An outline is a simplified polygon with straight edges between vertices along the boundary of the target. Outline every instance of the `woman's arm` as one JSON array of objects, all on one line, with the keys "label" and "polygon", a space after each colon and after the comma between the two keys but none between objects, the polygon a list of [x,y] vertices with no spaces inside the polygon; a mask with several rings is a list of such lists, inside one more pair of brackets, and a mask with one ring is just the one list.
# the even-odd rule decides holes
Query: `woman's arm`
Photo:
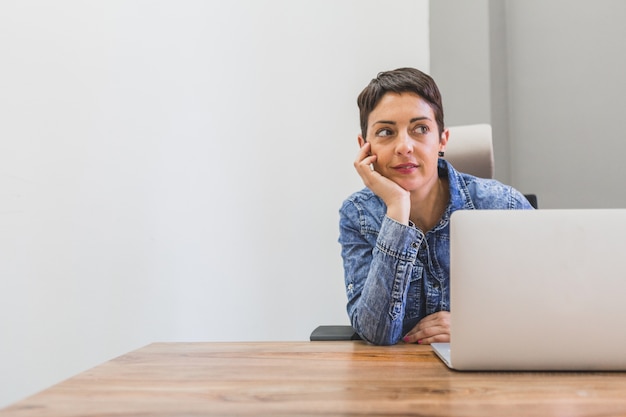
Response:
[{"label": "woman's arm", "polygon": [[358,211],[352,202],[346,202],[340,212],[340,241],[342,248],[346,289],[348,300],[347,309],[352,325],[362,338],[374,344],[388,345],[397,343],[401,338],[408,286],[413,267],[423,235],[417,229],[403,225],[385,216],[377,236],[373,234],[368,235],[361,230]]}]

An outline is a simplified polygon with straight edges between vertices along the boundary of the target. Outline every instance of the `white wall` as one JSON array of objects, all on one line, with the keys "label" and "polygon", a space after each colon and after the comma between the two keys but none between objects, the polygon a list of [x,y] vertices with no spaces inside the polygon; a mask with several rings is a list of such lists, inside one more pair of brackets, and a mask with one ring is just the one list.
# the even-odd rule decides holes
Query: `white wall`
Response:
[{"label": "white wall", "polygon": [[451,120],[454,125],[482,123],[489,123],[491,118],[490,109],[490,66],[488,0],[437,0],[431,2],[430,8],[431,20],[430,32],[431,58],[431,72],[440,89],[443,98],[445,122],[448,126]]},{"label": "white wall", "polygon": [[[468,113],[480,118],[490,109],[496,159],[496,177],[515,186],[524,192],[538,194],[540,208],[573,208],[626,207],[626,193],[622,192],[625,173],[622,160],[626,150],[626,137],[620,126],[626,106],[626,47],[623,42],[626,37],[626,2],[619,0],[489,0],[486,8],[484,0],[436,0],[431,9],[431,29],[441,31],[441,26],[462,11],[467,19],[458,19],[449,25],[445,42],[433,31],[431,47],[432,74],[439,84],[460,86],[472,74],[482,76],[481,64],[459,65],[459,58],[484,60],[485,45],[489,48],[489,69],[490,85],[488,100],[471,85],[448,90],[444,98],[445,109],[458,109],[471,99],[474,105],[482,110],[473,109]],[[469,122],[458,112],[451,111],[447,123],[456,124]],[[489,38],[485,41],[478,35],[468,37],[468,32],[485,33],[484,22],[488,22]]]},{"label": "white wall", "polygon": [[626,174],[623,162],[626,151],[626,135],[622,126],[626,109],[626,24],[626,2],[619,0],[528,0],[524,1],[507,1],[506,17],[507,23],[509,74],[512,177],[522,189],[535,191],[539,195],[541,207],[589,208],[626,207],[626,195],[623,184]]},{"label": "white wall", "polygon": [[495,177],[506,183],[511,183],[510,163],[508,89],[508,64],[507,60],[508,48],[506,36],[505,2],[501,0],[438,0],[431,3],[430,9],[431,23],[430,27],[431,73],[438,83],[442,92],[445,112],[445,122],[448,126],[482,123],[491,123],[494,141],[495,167]]},{"label": "white wall", "polygon": [[316,324],[347,323],[336,214],[342,199],[362,185],[352,167],[358,129],[356,95],[378,71],[405,65],[429,70],[428,1],[321,0],[148,1],[128,0],[68,1],[1,1],[0,7],[0,288],[0,407],[83,370],[152,341],[306,340]]}]

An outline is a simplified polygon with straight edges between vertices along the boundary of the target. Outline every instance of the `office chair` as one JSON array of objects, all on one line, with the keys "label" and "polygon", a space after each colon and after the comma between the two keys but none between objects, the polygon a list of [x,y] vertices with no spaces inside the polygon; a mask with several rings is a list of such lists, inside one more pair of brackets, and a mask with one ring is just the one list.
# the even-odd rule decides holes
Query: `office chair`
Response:
[{"label": "office chair", "polygon": [[[445,159],[451,163],[457,171],[466,173],[483,178],[494,178],[494,156],[492,138],[492,130],[490,124],[476,124],[450,127],[450,139],[446,148],[445,155]],[[531,205],[536,209],[539,207],[536,194],[524,194]]]},{"label": "office chair", "polygon": [[[495,170],[492,137],[492,130],[490,124],[476,124],[450,127],[450,139],[446,148],[444,159],[448,160],[457,171],[484,178],[493,178]],[[314,341],[347,340],[360,340],[359,336],[350,325],[320,325],[310,334],[310,340]],[[534,208],[538,207],[536,194],[524,194]]]}]

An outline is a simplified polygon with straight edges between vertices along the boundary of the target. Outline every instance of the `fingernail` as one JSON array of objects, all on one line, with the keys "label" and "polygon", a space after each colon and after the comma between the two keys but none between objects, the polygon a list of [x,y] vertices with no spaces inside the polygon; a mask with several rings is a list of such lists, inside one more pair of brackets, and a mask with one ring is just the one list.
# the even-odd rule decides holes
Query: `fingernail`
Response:
[{"label": "fingernail", "polygon": [[418,340],[417,342],[418,344],[422,344],[422,340]]},{"label": "fingernail", "polygon": [[410,337],[406,336],[402,339],[405,343],[408,343],[409,342],[409,338]]}]

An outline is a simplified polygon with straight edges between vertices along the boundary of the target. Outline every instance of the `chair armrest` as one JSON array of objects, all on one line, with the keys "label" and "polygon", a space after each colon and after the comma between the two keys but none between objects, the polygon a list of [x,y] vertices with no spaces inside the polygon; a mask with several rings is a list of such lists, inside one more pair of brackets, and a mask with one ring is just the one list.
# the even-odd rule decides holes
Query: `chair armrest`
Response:
[{"label": "chair armrest", "polygon": [[310,335],[310,341],[331,341],[354,340],[362,340],[359,336],[350,325],[321,325],[316,328]]},{"label": "chair armrest", "polygon": [[538,203],[537,196],[534,194],[526,194],[524,195],[531,205],[536,209],[538,209]]}]

